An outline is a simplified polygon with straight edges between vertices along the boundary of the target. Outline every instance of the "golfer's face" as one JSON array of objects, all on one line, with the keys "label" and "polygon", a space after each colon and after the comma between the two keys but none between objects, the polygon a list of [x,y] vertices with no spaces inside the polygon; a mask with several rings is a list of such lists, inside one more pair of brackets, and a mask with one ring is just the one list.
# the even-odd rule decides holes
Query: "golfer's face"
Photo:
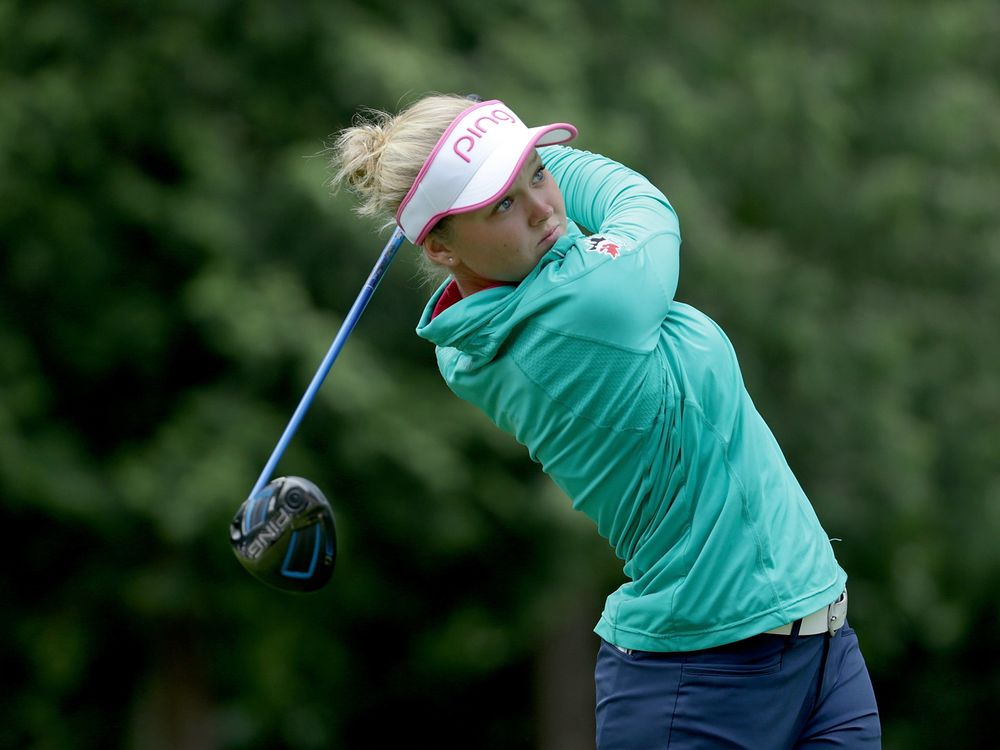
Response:
[{"label": "golfer's face", "polygon": [[562,195],[550,173],[545,169],[537,152],[533,152],[521,169],[508,190],[493,203],[471,212],[455,215],[450,218],[446,244],[457,262],[452,271],[456,278],[470,286],[488,285],[492,282],[519,282],[532,270],[541,258],[567,230],[567,219]]}]

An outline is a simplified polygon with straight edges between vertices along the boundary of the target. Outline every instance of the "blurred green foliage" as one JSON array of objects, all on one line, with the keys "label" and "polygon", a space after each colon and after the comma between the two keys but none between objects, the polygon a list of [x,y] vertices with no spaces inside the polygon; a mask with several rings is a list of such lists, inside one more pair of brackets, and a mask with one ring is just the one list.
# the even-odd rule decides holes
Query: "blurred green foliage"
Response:
[{"label": "blurred green foliage", "polygon": [[490,5],[444,2],[161,2],[13,0],[0,4],[0,489],[6,541],[0,746],[30,748],[372,748],[398,745],[494,748],[541,746],[536,664],[546,637],[573,616],[589,629],[620,573],[611,553],[515,444],[440,384],[430,348],[412,333],[425,296],[411,258],[400,258],[384,282],[281,464],[282,472],[308,476],[325,489],[337,512],[341,551],[333,583],[322,594],[295,598],[269,591],[242,572],[229,551],[226,531],[371,266],[385,235],[352,215],[350,197],[327,194],[324,141],[365,105],[394,110],[433,89],[504,98],[529,122],[568,120],[580,127],[579,145],[635,166],[662,187],[680,212],[685,239],[680,296],[715,317],[735,341],[750,389],[824,521],[851,579],[852,611],[879,693],[888,748],[986,747],[994,744],[990,712],[1000,691],[1000,444],[1000,43],[1000,9],[994,2],[688,3],[502,0]]}]

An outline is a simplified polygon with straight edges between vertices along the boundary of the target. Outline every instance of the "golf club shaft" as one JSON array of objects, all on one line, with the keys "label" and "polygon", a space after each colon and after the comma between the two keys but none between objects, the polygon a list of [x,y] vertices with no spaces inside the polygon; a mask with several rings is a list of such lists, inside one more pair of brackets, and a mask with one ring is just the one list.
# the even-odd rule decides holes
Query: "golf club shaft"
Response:
[{"label": "golf club shaft", "polygon": [[382,251],[365,284],[343,322],[323,361],[318,369],[253,488],[248,496],[252,497],[268,482],[304,415],[309,408],[315,396],[374,292],[405,238],[398,226]]}]

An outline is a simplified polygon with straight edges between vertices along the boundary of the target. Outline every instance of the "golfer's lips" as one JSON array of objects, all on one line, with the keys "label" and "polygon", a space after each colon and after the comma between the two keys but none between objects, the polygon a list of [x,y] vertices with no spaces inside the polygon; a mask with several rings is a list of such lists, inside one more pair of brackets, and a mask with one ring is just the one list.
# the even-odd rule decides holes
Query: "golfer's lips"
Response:
[{"label": "golfer's lips", "polygon": [[562,233],[562,228],[557,224],[548,231],[541,239],[538,244],[539,246],[543,246],[547,251],[556,241]]}]

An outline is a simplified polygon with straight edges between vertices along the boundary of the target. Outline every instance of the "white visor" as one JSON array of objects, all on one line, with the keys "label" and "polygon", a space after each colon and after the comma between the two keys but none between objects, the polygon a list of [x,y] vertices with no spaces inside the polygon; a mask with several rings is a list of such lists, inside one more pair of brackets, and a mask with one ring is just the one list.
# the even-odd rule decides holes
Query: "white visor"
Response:
[{"label": "white visor", "polygon": [[526,127],[513,111],[497,99],[475,104],[456,118],[442,136],[426,161],[396,213],[396,221],[406,237],[415,245],[420,245],[437,222],[448,215],[475,210],[500,198],[510,187],[526,159],[535,147],[567,142],[577,135],[577,129],[569,123],[558,123],[532,128]]}]

